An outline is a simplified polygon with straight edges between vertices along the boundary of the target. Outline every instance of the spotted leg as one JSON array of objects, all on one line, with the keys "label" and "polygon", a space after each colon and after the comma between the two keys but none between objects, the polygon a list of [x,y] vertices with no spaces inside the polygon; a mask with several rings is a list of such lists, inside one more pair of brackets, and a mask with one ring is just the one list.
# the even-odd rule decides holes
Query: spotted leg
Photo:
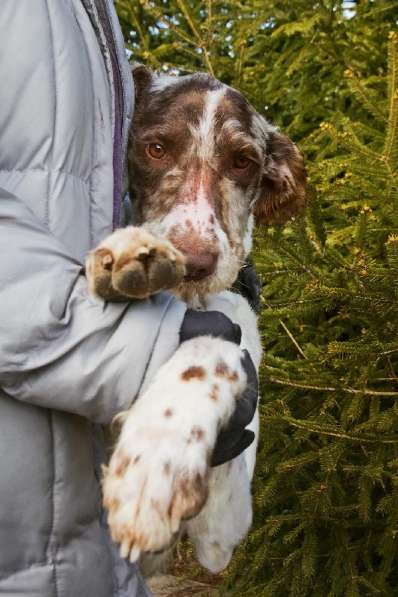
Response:
[{"label": "spotted leg", "polygon": [[[256,440],[239,456],[226,464],[211,469],[209,479],[209,495],[205,505],[198,515],[187,523],[187,532],[195,548],[197,558],[204,567],[215,573],[224,569],[228,564],[235,548],[243,539],[249,530],[252,519],[251,480],[254,470],[259,429],[259,416],[258,410],[248,428],[255,433]],[[224,292],[211,298],[208,302],[207,308],[223,312],[240,325],[242,332],[241,347],[248,350],[258,370],[261,358],[261,344],[255,316],[244,297],[228,292]]]},{"label": "spotted leg", "polygon": [[208,495],[209,464],[218,432],[227,422],[246,383],[246,376],[241,363],[241,352],[239,347],[220,339],[201,337],[184,342],[173,356],[158,372],[151,384],[125,415],[120,435],[108,468],[104,472],[104,503],[109,512],[108,520],[113,540],[121,545],[121,555],[135,562],[142,552],[154,552],[165,549],[173,540],[183,520],[196,516],[205,503]]}]

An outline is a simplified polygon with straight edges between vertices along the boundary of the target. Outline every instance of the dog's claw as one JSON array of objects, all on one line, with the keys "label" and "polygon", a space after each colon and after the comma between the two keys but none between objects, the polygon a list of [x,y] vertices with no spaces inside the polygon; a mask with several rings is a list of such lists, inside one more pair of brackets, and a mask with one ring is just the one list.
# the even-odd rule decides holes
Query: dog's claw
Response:
[{"label": "dog's claw", "polygon": [[113,258],[112,258],[111,254],[108,254],[104,256],[102,260],[102,263],[105,269],[110,270],[112,266],[113,262]]},{"label": "dog's claw", "polygon": [[137,547],[133,547],[131,550],[130,554],[130,558],[129,558],[131,563],[135,563],[139,558],[140,554],[140,549]]},{"label": "dog's claw", "polygon": [[121,558],[127,558],[130,551],[130,541],[127,539],[125,539],[121,545],[120,550],[120,554]]}]

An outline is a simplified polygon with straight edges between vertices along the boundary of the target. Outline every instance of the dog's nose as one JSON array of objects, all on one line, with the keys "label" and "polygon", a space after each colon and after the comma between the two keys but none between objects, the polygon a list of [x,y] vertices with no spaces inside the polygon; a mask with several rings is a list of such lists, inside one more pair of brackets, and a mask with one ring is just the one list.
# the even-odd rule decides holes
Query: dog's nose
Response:
[{"label": "dog's nose", "polygon": [[185,253],[186,259],[186,280],[199,281],[211,275],[215,271],[218,258],[218,254],[211,252],[202,252],[198,253]]}]

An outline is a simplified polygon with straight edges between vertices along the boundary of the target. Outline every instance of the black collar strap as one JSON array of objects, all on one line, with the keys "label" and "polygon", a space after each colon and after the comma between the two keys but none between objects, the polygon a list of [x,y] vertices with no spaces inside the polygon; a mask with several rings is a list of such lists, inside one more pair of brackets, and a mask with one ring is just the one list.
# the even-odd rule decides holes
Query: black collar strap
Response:
[{"label": "black collar strap", "polygon": [[261,283],[254,266],[250,258],[247,258],[245,263],[239,272],[238,276],[231,289],[231,290],[240,294],[247,299],[250,305],[256,314],[260,313],[261,309]]}]

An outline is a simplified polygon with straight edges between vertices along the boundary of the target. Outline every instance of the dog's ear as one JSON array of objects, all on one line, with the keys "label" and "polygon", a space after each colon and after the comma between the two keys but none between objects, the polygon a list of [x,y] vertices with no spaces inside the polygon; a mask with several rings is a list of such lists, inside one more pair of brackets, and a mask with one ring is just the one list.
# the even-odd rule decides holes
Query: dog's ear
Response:
[{"label": "dog's ear", "polygon": [[152,79],[152,71],[139,63],[135,63],[132,67],[132,73],[134,82],[135,96],[135,100],[137,106],[150,84]]},{"label": "dog's ear", "polygon": [[254,212],[256,223],[275,224],[281,224],[285,222],[305,207],[305,194],[306,172],[302,155],[294,143],[286,136],[278,132],[274,131],[269,133],[267,141],[263,175],[261,183],[261,193],[254,206]]}]

